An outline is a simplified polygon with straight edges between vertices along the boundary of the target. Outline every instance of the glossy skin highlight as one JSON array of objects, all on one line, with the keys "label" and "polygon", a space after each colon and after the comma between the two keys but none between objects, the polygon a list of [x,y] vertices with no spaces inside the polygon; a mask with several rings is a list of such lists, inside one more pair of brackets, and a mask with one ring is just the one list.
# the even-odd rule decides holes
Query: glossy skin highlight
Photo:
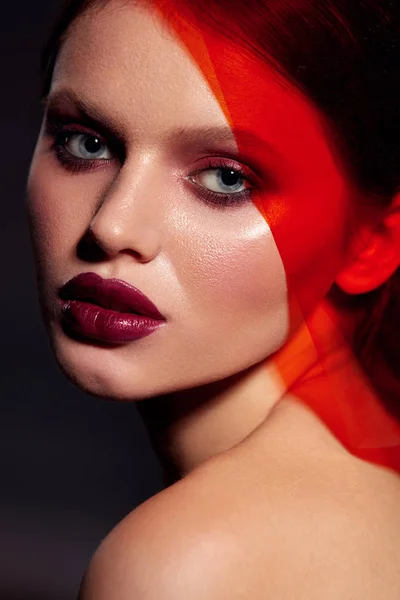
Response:
[{"label": "glossy skin highlight", "polygon": [[[52,117],[79,123],[78,113],[60,92],[67,90],[100,111],[115,124],[114,131],[123,141],[109,160],[100,160],[90,169],[72,172],[60,164],[52,148],[55,139],[42,128],[30,171],[28,195],[36,249],[42,300],[50,335],[59,364],[71,378],[90,393],[134,400],[223,378],[264,359],[284,342],[287,330],[286,280],[282,263],[268,224],[250,200],[228,207],[207,203],[200,193],[199,183],[213,175],[206,171],[210,160],[232,164],[237,150],[234,134],[225,131],[223,143],[216,143],[212,136],[192,132],[202,128],[227,128],[226,118],[198,69],[178,42],[144,11],[118,10],[118,3],[106,9],[107,19],[84,18],[76,23],[58,59],[49,101],[53,99]],[[119,278],[135,285],[153,301],[166,318],[167,326],[141,341],[109,350],[75,342],[62,333],[55,299],[58,287],[71,277],[83,271],[93,271],[107,278]],[[104,253],[98,260],[85,259],[85,240],[88,233]],[[119,150],[125,156],[121,162],[116,155]],[[198,185],[187,180],[188,175],[194,177]],[[127,42],[133,34],[138,43]]]},{"label": "glossy skin highlight", "polygon": [[[135,400],[188,390],[237,376],[256,365],[266,363],[279,374],[274,389],[291,389],[316,412],[351,452],[398,468],[399,428],[384,411],[356,364],[351,393],[359,398],[354,412],[340,390],[346,388],[349,374],[332,377],[325,337],[352,361],[351,351],[335,332],[335,307],[322,308],[327,292],[347,260],[349,236],[356,224],[353,217],[357,193],[331,140],[331,133],[323,116],[310,102],[266,65],[220,37],[190,26],[158,2],[158,12],[121,5],[117,0],[101,10],[102,19],[89,13],[75,22],[57,60],[45,118],[32,163],[28,186],[28,201],[45,322],[58,363],[71,380],[90,393],[104,397]],[[111,348],[72,339],[62,329],[56,290],[73,276],[87,271],[133,284],[150,297],[166,317],[166,325],[146,338]],[[222,190],[220,173],[229,174],[229,169],[240,170],[238,193],[213,195],[211,190]],[[315,363],[324,376],[305,388],[301,373]],[[301,360],[288,341],[306,317],[300,333]],[[365,445],[362,441],[373,426],[378,434]],[[84,141],[96,158],[83,160]],[[385,436],[391,440],[389,454],[383,443]],[[128,43],[130,31],[138,43]],[[311,316],[320,304],[323,313]],[[280,349],[272,364],[268,359]],[[81,116],[85,108],[92,118]]]},{"label": "glossy skin highlight", "polygon": [[[351,293],[368,292],[384,280],[398,265],[398,252],[371,233],[386,229],[381,221],[382,213],[368,205],[368,201],[353,181],[351,165],[347,165],[337,146],[337,134],[323,114],[283,77],[275,72],[275,80],[271,86],[271,70],[239,45],[234,45],[223,36],[210,30],[189,11],[185,15],[162,0],[156,0],[156,5],[201,69],[235,132],[239,150],[256,158],[263,165],[274,164],[273,189],[257,189],[252,198],[270,226],[285,267],[288,286],[289,319],[291,332],[301,329],[272,361],[287,389],[316,414],[337,438],[353,455],[400,471],[400,424],[395,415],[389,413],[360,366],[350,346],[356,315],[341,314],[327,294],[335,281]],[[248,138],[243,131],[255,131],[260,141]],[[286,115],[286,120],[273,118],[281,111]],[[396,220],[396,198],[391,216]],[[385,248],[382,254],[375,253],[378,246]],[[363,253],[373,260],[363,262]],[[391,234],[393,240],[398,233],[395,227]],[[259,93],[253,93],[255,80]],[[310,171],[309,160],[313,162],[314,171]],[[281,90],[292,92],[286,96]]]},{"label": "glossy skin highlight", "polygon": [[[355,459],[341,443],[376,444],[372,430],[354,427],[356,414],[342,395],[344,381],[357,384],[347,388],[357,398],[369,401],[368,424],[380,411],[336,331],[336,312],[324,297],[346,261],[354,191],[319,110],[265,65],[217,38],[198,35],[166,16],[115,0],[74,22],[58,59],[47,106],[51,125],[43,125],[29,175],[28,200],[42,306],[51,342],[60,367],[81,388],[96,395],[125,400],[145,400],[138,405],[148,427],[161,434],[160,448],[182,479],[133,511],[102,543],[86,576],[81,596],[85,600],[159,598],[159,590],[173,600],[230,598],[264,598],[267,588],[276,599],[292,597],[320,598],[322,580],[335,597],[377,597],[384,587],[365,566],[373,563],[381,574],[385,556],[396,556],[398,544],[400,526],[397,507],[400,491],[397,479]],[[111,348],[68,338],[60,326],[56,290],[70,278],[86,270],[133,283],[152,300],[167,319],[162,329],[141,340]],[[90,147],[108,144],[95,162],[77,165],[55,142],[66,129],[61,123],[92,137]],[[215,170],[243,168],[246,194],[216,199],[200,186],[215,186]],[[398,589],[398,565],[394,559],[386,570],[387,589]],[[372,523],[379,523],[365,552],[358,541]],[[78,114],[76,105],[87,106],[98,122]],[[68,130],[70,152],[78,149],[76,134]],[[393,424],[382,421],[382,440]],[[396,447],[398,430],[394,428],[390,442]]]}]

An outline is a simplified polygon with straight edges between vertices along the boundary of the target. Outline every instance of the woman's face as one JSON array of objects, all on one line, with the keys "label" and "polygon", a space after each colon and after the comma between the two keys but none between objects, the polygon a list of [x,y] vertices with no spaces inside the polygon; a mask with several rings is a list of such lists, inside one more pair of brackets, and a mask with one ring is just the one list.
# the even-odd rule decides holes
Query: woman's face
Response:
[{"label": "woman's face", "polygon": [[[251,90],[247,84],[248,70],[237,67],[238,50],[225,43],[225,59],[218,67],[231,82],[230,99],[240,104],[243,121],[237,125],[247,129],[249,141],[258,134],[263,140],[248,145],[254,155],[242,157],[231,124],[195,60],[155,13],[116,0],[76,20],[58,57],[45,117],[35,151],[28,180],[28,203],[43,314],[59,366],[76,383],[91,394],[122,399],[140,399],[219,380],[239,372],[267,358],[286,341],[289,329],[288,283],[285,271],[320,296],[330,287],[343,255],[347,206],[345,182],[315,110],[297,94],[278,83],[271,70],[255,62]],[[73,276],[88,272],[129,282],[148,296],[165,318],[165,322],[150,334],[135,340],[112,344],[71,334],[65,327],[58,291]],[[273,233],[275,227],[288,232],[282,247],[278,248]],[[255,193],[269,209],[263,215],[251,198]],[[256,111],[263,98],[263,129],[258,128]],[[280,256],[291,256],[289,268]]]}]

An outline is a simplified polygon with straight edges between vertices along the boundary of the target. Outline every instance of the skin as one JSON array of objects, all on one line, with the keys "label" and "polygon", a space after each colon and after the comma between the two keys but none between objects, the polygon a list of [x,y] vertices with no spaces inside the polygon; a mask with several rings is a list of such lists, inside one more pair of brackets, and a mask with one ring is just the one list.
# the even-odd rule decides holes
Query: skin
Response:
[{"label": "skin", "polygon": [[[313,499],[316,522],[323,523],[328,515],[337,515],[346,532],[359,507],[354,498],[371,497],[354,533],[342,543],[351,557],[360,532],[384,504],[370,489],[391,491],[380,531],[387,531],[389,522],[400,533],[391,500],[400,493],[392,475],[357,462],[315,415],[289,395],[271,354],[284,353],[300,340],[301,359],[294,361],[294,380],[309,368],[314,356],[301,328],[289,338],[290,322],[287,279],[280,251],[265,216],[250,199],[231,206],[206,203],[201,186],[216,186],[215,163],[211,169],[207,159],[219,157],[231,164],[238,145],[225,112],[188,52],[154,12],[115,1],[76,20],[58,57],[49,99],[49,117],[67,116],[72,123],[81,123],[91,135],[100,136],[109,149],[95,167],[73,172],[60,163],[53,149],[54,137],[42,126],[28,179],[28,205],[43,315],[58,365],[73,382],[93,395],[122,400],[140,400],[138,406],[171,482],[184,478],[132,513],[103,543],[86,577],[81,598],[101,600],[112,595],[114,600],[155,598],[161,585],[166,598],[232,598],[232,586],[251,591],[252,599],[265,598],[265,560],[271,566],[273,598],[285,598],[302,584],[306,598],[314,598],[303,576],[311,564],[305,558],[289,585],[282,566],[296,560],[296,543],[304,544],[304,530],[289,517],[294,506],[303,507],[299,522],[307,523],[306,501]],[[352,189],[331,147],[319,114],[306,100],[280,83],[267,67],[258,65],[256,92],[271,100],[266,106],[271,151],[268,163],[255,166],[237,158],[233,163],[243,165],[253,186],[263,193],[269,190],[272,205],[292,207],[290,226],[298,219],[305,235],[293,254],[296,279],[312,287],[316,315],[324,295],[345,262]],[[62,330],[57,289],[73,276],[88,271],[128,281],[145,293],[166,318],[166,325],[144,338],[112,348],[74,340]],[[113,133],[103,135],[79,115],[66,91],[102,114],[101,122],[111,121]],[[293,533],[293,544],[276,559],[256,532],[262,522],[268,540],[281,540],[283,534]],[[226,575],[218,578],[209,554],[197,549],[204,533]],[[394,535],[384,547],[379,533],[372,539],[378,555],[400,552]],[[350,598],[368,589],[383,590],[379,578],[333,597]],[[209,143],[199,128],[227,128],[224,141]],[[325,353],[332,357],[338,345],[334,327],[324,332]],[[335,528],[325,528],[319,543],[326,550],[338,543]],[[237,567],[245,554],[255,558],[241,580]],[[275,526],[267,507],[281,511],[283,531]],[[388,599],[399,577],[387,569]],[[240,72],[236,72],[238,101],[245,102]],[[121,140],[123,161],[113,149],[112,136]],[[229,514],[239,515],[228,543]],[[329,248],[322,273],[317,259],[323,248]],[[326,493],[317,492],[315,481],[326,483]],[[271,172],[279,189],[268,189]],[[172,560],[169,573],[162,568],[167,556]],[[315,541],[314,533],[305,543],[310,552]],[[78,145],[70,139],[68,149],[75,153]],[[322,553],[317,572],[328,557]],[[201,578],[193,565],[203,565]],[[297,480],[301,483],[291,490],[289,482]],[[177,589],[176,582],[184,573],[183,584]],[[323,194],[324,204],[314,201]]]},{"label": "skin", "polygon": [[[185,178],[200,169],[206,170],[207,157],[235,152],[236,144],[222,110],[201,75],[183,49],[147,16],[136,17],[136,10],[109,8],[110,20],[89,20],[91,43],[87,41],[86,20],[82,20],[74,29],[59,57],[50,97],[68,89],[115,121],[117,133],[124,137],[126,158],[122,169],[117,159],[91,171],[72,174],[59,165],[51,149],[53,139],[41,132],[33,160],[28,185],[29,209],[33,225],[37,261],[40,265],[41,293],[50,335],[58,361],[70,376],[91,393],[128,400],[149,397],[222,379],[259,362],[282,345],[287,333],[286,279],[282,262],[267,223],[250,200],[239,207],[225,208],[208,205]],[[153,301],[167,320],[167,325],[147,338],[109,350],[76,343],[62,333],[59,324],[59,311],[55,301],[57,289],[73,275],[92,269],[104,277],[118,277],[135,285]],[[228,127],[228,140],[210,152],[204,151],[210,144],[201,134],[190,144],[176,138],[175,131],[204,127]],[[77,257],[76,247],[88,230],[106,255],[96,265]],[[62,110],[74,119],[77,115],[65,101]],[[103,46],[103,35],[111,42],[113,52]],[[137,36],[137,44],[126,44],[129,35]],[[216,176],[205,172],[201,180],[208,176],[216,186]],[[254,286],[256,275],[260,285]]]}]

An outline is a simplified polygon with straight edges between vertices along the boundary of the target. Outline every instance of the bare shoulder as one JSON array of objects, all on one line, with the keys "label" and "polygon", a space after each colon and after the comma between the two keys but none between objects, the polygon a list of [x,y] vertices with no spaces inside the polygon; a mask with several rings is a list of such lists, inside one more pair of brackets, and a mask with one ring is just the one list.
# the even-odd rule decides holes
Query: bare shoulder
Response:
[{"label": "bare shoulder", "polygon": [[[142,504],[125,518],[104,540],[93,557],[83,581],[79,600],[179,600],[190,600],[220,598],[224,582],[229,581],[231,564],[239,546],[235,530],[232,526],[233,509],[232,500],[226,483],[221,485],[225,472],[213,464],[207,464]],[[239,514],[243,508],[236,507]]]},{"label": "bare shoulder", "polygon": [[265,462],[263,474],[255,458],[252,462],[245,450],[215,457],[181,481],[145,502],[118,525],[99,547],[86,574],[80,598],[84,600],[200,600],[265,599],[350,600],[354,598],[396,600],[400,597],[400,510],[400,485],[397,477],[359,462],[321,454],[318,461],[313,459],[308,465],[291,461],[280,463],[279,469]]},{"label": "bare shoulder", "polygon": [[220,493],[214,479],[216,473],[206,467],[178,482],[145,502],[126,517],[104,540],[93,557],[82,583],[79,600],[162,600],[193,600],[204,598],[211,600],[217,597],[229,560],[229,546],[237,541],[226,520],[227,496]]}]

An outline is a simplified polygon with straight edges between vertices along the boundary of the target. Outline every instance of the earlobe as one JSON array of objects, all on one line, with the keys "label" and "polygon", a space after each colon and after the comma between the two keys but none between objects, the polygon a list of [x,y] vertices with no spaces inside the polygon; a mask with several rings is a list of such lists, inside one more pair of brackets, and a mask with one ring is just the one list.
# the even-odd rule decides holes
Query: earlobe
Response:
[{"label": "earlobe", "polygon": [[343,291],[349,294],[360,294],[372,291],[382,285],[396,271],[400,263],[400,194],[398,194],[377,225],[372,229],[364,229],[358,233],[358,238],[352,245],[349,253],[350,257],[349,261],[336,277],[336,283]]}]

